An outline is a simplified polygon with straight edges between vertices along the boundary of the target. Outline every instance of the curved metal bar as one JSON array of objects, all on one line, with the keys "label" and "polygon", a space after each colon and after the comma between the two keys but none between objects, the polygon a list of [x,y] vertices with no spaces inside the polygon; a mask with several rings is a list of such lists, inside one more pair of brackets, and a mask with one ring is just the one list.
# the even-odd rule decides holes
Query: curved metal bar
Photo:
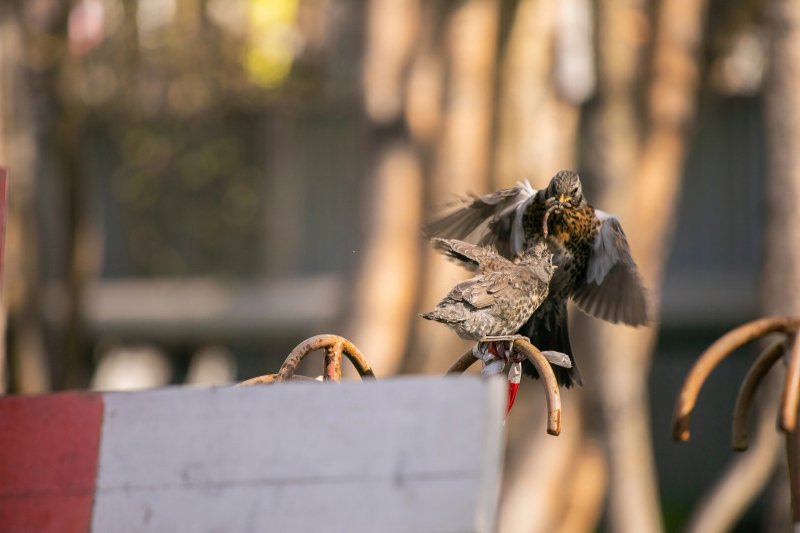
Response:
[{"label": "curved metal bar", "polygon": [[531,361],[539,373],[545,392],[548,410],[547,432],[552,435],[559,436],[561,429],[561,407],[560,392],[557,380],[550,364],[542,353],[537,348],[527,341],[518,339],[514,341],[513,348]]},{"label": "curved metal bar", "polygon": [[787,366],[785,380],[785,385],[780,407],[779,426],[785,432],[794,432],[797,427],[798,408],[800,404],[800,342],[797,342],[797,334],[792,337],[792,345],[789,360]]},{"label": "curved metal bar", "polygon": [[718,339],[697,360],[687,376],[682,387],[676,402],[673,414],[672,429],[673,438],[677,441],[686,441],[690,438],[689,423],[690,415],[696,403],[697,397],[702,386],[715,367],[736,349],[760,337],[772,332],[795,333],[800,323],[800,319],[796,317],[770,317],[749,322],[732,330]]},{"label": "curved metal bar", "polygon": [[735,403],[733,415],[731,444],[733,449],[737,451],[745,451],[748,447],[748,421],[755,393],[766,375],[772,367],[782,356],[786,348],[786,341],[779,341],[763,351],[749,369],[740,387]]},{"label": "curved metal bar", "polygon": [[337,382],[341,382],[342,369],[341,369],[343,345],[342,342],[335,342],[333,345],[327,346],[325,350],[323,379],[326,383],[330,381]]},{"label": "curved metal bar", "polygon": [[[268,374],[252,378],[238,383],[233,387],[243,387],[264,384],[271,384],[277,381],[277,374]],[[313,382],[318,383],[316,379],[307,376],[295,375],[290,378],[291,381]]]},{"label": "curved metal bar", "polygon": [[459,374],[464,372],[470,367],[478,360],[473,353],[472,348],[463,354],[447,369],[446,374]]},{"label": "curved metal bar", "polygon": [[339,337],[341,340],[345,356],[349,359],[356,369],[362,379],[366,378],[371,379],[375,379],[376,377],[366,359],[356,346],[346,339]]},{"label": "curved metal bar", "polygon": [[302,360],[310,353],[319,349],[331,347],[332,348],[340,343],[345,354],[354,365],[362,378],[374,378],[375,376],[365,358],[355,346],[348,340],[336,335],[328,334],[323,334],[306,339],[294,348],[287,357],[280,369],[277,375],[276,381],[281,382],[286,381],[291,378]]}]

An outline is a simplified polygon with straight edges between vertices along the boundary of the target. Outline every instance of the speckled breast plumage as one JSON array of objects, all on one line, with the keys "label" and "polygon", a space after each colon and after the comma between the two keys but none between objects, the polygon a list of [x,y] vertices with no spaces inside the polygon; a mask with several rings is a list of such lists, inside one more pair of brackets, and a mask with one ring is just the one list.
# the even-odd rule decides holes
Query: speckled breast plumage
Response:
[{"label": "speckled breast plumage", "polygon": [[[592,207],[587,205],[567,209],[551,214],[548,219],[548,230],[547,245],[553,256],[553,263],[558,267],[550,283],[550,298],[564,299],[570,296],[571,292],[577,281],[585,275],[589,260],[592,243],[598,231],[599,222]],[[526,237],[525,245],[529,246],[542,238],[543,221],[546,210],[544,196],[537,196],[523,216],[523,225]]]}]

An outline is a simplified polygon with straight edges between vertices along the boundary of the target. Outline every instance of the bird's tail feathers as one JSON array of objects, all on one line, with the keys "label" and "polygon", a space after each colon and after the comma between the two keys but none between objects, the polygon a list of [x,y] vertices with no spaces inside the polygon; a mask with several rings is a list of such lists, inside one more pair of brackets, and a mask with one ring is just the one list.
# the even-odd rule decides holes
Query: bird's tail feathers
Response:
[{"label": "bird's tail feathers", "polygon": [[[552,367],[559,384],[566,388],[583,385],[582,376],[572,353],[567,324],[566,304],[562,302],[556,310],[540,308],[541,313],[537,312],[520,328],[520,333],[530,338],[532,343],[540,350],[561,352],[568,355],[572,364],[571,368],[566,368],[559,366]],[[532,363],[525,361],[523,365],[523,373],[538,379],[539,375]]]}]

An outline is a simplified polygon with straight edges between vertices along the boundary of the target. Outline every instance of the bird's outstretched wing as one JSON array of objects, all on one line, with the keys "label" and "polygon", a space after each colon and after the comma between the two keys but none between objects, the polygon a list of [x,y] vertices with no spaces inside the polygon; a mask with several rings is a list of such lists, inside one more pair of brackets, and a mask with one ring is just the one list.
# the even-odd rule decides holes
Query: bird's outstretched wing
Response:
[{"label": "bird's outstretched wing", "polygon": [[506,257],[512,257],[522,250],[525,239],[522,223],[522,216],[526,208],[535,197],[537,191],[526,181],[518,182],[515,187],[504,189],[479,197],[472,196],[461,199],[435,216],[423,226],[423,232],[429,237],[440,237],[452,239],[471,240],[486,245],[493,245],[499,253]]},{"label": "bird's outstretched wing", "polygon": [[454,260],[469,270],[480,272],[495,271],[513,266],[511,262],[501,256],[491,247],[477,245],[454,239],[433,238],[431,241],[433,247],[448,257]]},{"label": "bird's outstretched wing", "polygon": [[644,325],[650,321],[648,298],[636,265],[631,255],[627,239],[617,218],[612,215],[596,210],[597,215],[601,222],[599,232],[593,243],[585,280],[581,280],[573,291],[572,298],[582,310],[598,318],[615,323],[622,322],[632,326]]}]

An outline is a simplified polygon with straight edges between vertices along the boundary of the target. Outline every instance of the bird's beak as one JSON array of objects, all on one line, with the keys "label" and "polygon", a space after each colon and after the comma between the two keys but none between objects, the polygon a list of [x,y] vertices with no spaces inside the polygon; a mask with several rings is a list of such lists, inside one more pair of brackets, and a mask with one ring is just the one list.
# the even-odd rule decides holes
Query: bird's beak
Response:
[{"label": "bird's beak", "polygon": [[570,199],[571,199],[570,196],[561,194],[563,195],[560,195],[558,201],[560,205],[563,205],[569,203]]}]

